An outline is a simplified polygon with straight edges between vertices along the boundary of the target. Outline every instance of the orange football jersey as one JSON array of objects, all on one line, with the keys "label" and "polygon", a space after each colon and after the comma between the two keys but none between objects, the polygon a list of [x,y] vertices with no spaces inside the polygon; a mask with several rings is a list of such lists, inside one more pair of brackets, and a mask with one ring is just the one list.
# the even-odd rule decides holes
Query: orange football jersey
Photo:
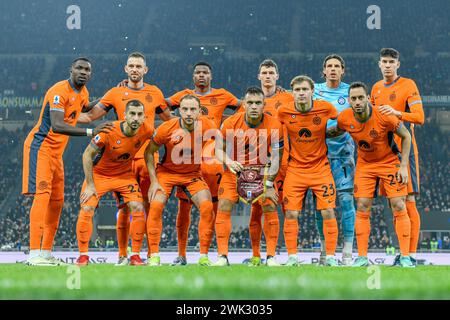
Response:
[{"label": "orange football jersey", "polygon": [[70,80],[63,80],[55,84],[46,92],[38,122],[30,132],[25,140],[25,144],[39,150],[46,150],[53,155],[62,157],[66,146],[69,139],[68,135],[53,132],[51,126],[50,111],[60,112],[64,113],[64,122],[74,127],[82,110],[89,102],[89,94],[87,89],[84,85],[80,91],[76,89]]},{"label": "orange football jersey", "polygon": [[239,103],[239,101],[233,94],[222,88],[218,89],[212,88],[210,91],[204,94],[201,94],[192,89],[186,89],[178,92],[173,95],[168,99],[171,105],[179,105],[180,101],[182,97],[188,94],[196,95],[200,99],[201,105],[207,109],[208,111],[207,117],[214,122],[217,128],[219,128],[221,123],[224,110],[228,107],[237,108]]},{"label": "orange football jersey", "polygon": [[394,115],[382,115],[378,107],[370,107],[370,116],[365,123],[359,122],[355,117],[352,109],[347,109],[341,112],[338,117],[338,127],[343,130],[347,131],[353,138],[358,149],[358,165],[366,163],[373,163],[388,164],[392,163],[399,164],[399,150],[393,139],[394,134],[401,125],[401,121]]},{"label": "orange football jersey", "polygon": [[217,131],[213,122],[204,116],[200,116],[193,130],[190,132],[186,129],[181,127],[181,118],[176,117],[161,124],[157,129],[153,137],[153,141],[157,144],[164,147],[164,155],[160,157],[159,165],[171,172],[178,173],[183,173],[200,172],[200,166],[202,159],[203,148],[213,133]]},{"label": "orange football jersey", "polygon": [[326,124],[329,119],[336,119],[338,114],[337,110],[331,103],[321,100],[313,100],[312,108],[307,112],[303,113],[296,110],[294,101],[286,106],[281,106],[278,110],[278,119],[287,129],[289,137],[290,147],[290,159],[288,165],[297,169],[301,172],[321,171],[328,162],[327,154],[326,135]]},{"label": "orange football jersey", "polygon": [[[167,104],[161,91],[158,87],[144,83],[144,86],[140,89],[134,89],[127,87],[115,87],[109,90],[101,99],[99,105],[107,111],[113,109],[118,120],[124,120],[125,116],[125,110],[127,102],[135,99],[140,101],[144,104],[144,108],[146,120],[152,127],[154,127],[155,115],[163,112],[167,108]],[[141,149],[135,156],[136,159],[144,157],[144,152],[149,142],[146,142],[141,148]]]},{"label": "orange football jersey", "polygon": [[131,163],[135,155],[152,135],[154,130],[152,125],[148,122],[144,122],[134,136],[129,136],[125,135],[123,127],[125,121],[115,121],[113,129],[107,133],[99,133],[91,140],[91,144],[101,151],[94,160],[94,165],[93,172],[106,176],[112,177],[112,178],[124,175],[128,175],[133,176],[132,167]]},{"label": "orange football jersey", "polygon": [[224,120],[221,131],[224,142],[227,146],[226,151],[228,155],[233,161],[237,161],[244,165],[253,164],[268,164],[270,161],[270,150],[273,148],[282,148],[284,143],[283,138],[283,129],[281,123],[274,117],[264,113],[262,121],[256,128],[245,121],[245,113],[238,113]]}]

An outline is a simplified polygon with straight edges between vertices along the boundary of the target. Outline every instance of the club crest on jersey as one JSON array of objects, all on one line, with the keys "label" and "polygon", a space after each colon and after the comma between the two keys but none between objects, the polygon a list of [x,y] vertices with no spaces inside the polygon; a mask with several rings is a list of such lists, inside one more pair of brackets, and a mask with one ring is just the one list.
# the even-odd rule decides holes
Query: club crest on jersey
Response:
[{"label": "club crest on jersey", "polygon": [[321,118],[319,116],[315,116],[313,119],[313,124],[316,125],[320,125],[321,123]]},{"label": "club crest on jersey", "polygon": [[318,94],[318,95],[323,96],[323,91],[319,91]]},{"label": "club crest on jersey", "polygon": [[211,105],[217,105],[218,102],[217,98],[214,97],[213,96],[210,100]]},{"label": "club crest on jersey", "polygon": [[391,101],[395,101],[396,99],[396,93],[395,92],[391,93],[391,95],[389,96],[389,100]]},{"label": "club crest on jersey", "polygon": [[376,138],[378,137],[378,132],[374,129],[372,129],[369,134],[371,136],[369,137]]},{"label": "club crest on jersey", "polygon": [[149,94],[148,93],[145,97],[146,102],[151,103],[153,100],[152,96]]},{"label": "club crest on jersey", "polygon": [[338,102],[340,105],[344,105],[345,103],[345,98],[341,96],[340,98],[339,96]]},{"label": "club crest on jersey", "polygon": [[55,95],[53,100],[53,104],[56,105],[60,103],[60,97],[59,95]]}]

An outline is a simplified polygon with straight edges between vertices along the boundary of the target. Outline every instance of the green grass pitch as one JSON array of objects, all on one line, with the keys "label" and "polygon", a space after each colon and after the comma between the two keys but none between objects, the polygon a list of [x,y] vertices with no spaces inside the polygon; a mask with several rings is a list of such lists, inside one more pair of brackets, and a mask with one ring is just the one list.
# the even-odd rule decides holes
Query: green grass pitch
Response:
[{"label": "green grass pitch", "polygon": [[225,268],[201,267],[194,265],[179,267],[164,266],[155,268],[147,267],[116,267],[112,265],[91,265],[79,269],[75,266],[49,267],[29,267],[19,264],[2,264],[0,268],[0,299],[450,299],[450,266],[420,266],[414,269],[395,268],[386,266],[368,268],[334,268],[305,265],[297,267],[284,267],[274,268],[262,267],[252,268],[242,265],[235,265]]}]

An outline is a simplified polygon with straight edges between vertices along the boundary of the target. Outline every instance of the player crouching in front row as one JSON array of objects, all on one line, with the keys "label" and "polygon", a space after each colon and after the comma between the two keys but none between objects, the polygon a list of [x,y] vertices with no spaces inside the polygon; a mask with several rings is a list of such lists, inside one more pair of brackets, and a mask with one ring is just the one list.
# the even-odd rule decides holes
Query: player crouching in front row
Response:
[{"label": "player crouching in front row", "polygon": [[[393,115],[383,115],[379,107],[370,106],[368,91],[366,85],[360,82],[350,84],[349,91],[349,102],[352,109],[346,109],[339,115],[335,134],[339,135],[345,131],[349,132],[358,147],[358,155],[355,174],[354,193],[357,203],[357,210],[355,227],[359,257],[354,261],[354,266],[368,266],[368,260],[367,255],[370,232],[370,213],[373,199],[379,181],[386,192],[395,220],[395,227],[401,251],[400,266],[405,267],[414,267],[409,255],[410,241],[410,220],[406,210],[405,199],[407,194],[408,172],[408,162],[411,144],[411,136],[409,132],[399,119]],[[395,134],[401,138],[401,154],[393,139]]]},{"label": "player crouching in front row", "polygon": [[[213,238],[214,213],[211,195],[208,186],[202,176],[201,165],[202,149],[211,136],[217,133],[214,123],[206,117],[200,115],[201,108],[200,101],[195,95],[187,94],[180,101],[179,109],[181,118],[174,118],[160,125],[145,152],[145,156],[151,183],[148,194],[150,202],[149,216],[147,220],[147,234],[150,246],[151,255],[148,262],[148,266],[157,266],[161,265],[159,253],[159,247],[163,225],[162,216],[165,205],[172,191],[173,187],[177,186],[181,187],[200,212],[199,226],[200,254],[199,265],[208,267],[212,264],[207,255]],[[153,154],[163,145],[166,152],[155,170]]]},{"label": "player crouching in front row", "polygon": [[132,215],[131,229],[132,247],[132,254],[130,258],[130,265],[144,265],[139,255],[145,231],[145,219],[142,195],[132,170],[131,162],[134,158],[135,154],[147,139],[151,137],[154,129],[145,122],[144,105],[138,100],[132,100],[127,103],[125,121],[115,121],[110,132],[96,135],[86,149],[83,155],[83,166],[85,177],[80,198],[81,209],[78,218],[76,230],[80,255],[76,262],[80,267],[89,264],[88,248],[93,226],[92,218],[101,197],[108,192],[114,192],[121,206],[127,205]]}]

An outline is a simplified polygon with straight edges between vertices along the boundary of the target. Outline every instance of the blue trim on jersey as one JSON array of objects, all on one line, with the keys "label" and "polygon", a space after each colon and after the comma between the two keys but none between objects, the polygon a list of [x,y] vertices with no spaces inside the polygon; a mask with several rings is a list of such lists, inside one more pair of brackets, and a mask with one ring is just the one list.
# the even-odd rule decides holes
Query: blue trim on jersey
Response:
[{"label": "blue trim on jersey", "polygon": [[28,190],[29,193],[36,193],[36,179],[37,159],[39,150],[41,146],[48,134],[51,128],[50,111],[50,106],[48,102],[44,109],[41,124],[38,131],[34,135],[30,148],[29,167]]}]

